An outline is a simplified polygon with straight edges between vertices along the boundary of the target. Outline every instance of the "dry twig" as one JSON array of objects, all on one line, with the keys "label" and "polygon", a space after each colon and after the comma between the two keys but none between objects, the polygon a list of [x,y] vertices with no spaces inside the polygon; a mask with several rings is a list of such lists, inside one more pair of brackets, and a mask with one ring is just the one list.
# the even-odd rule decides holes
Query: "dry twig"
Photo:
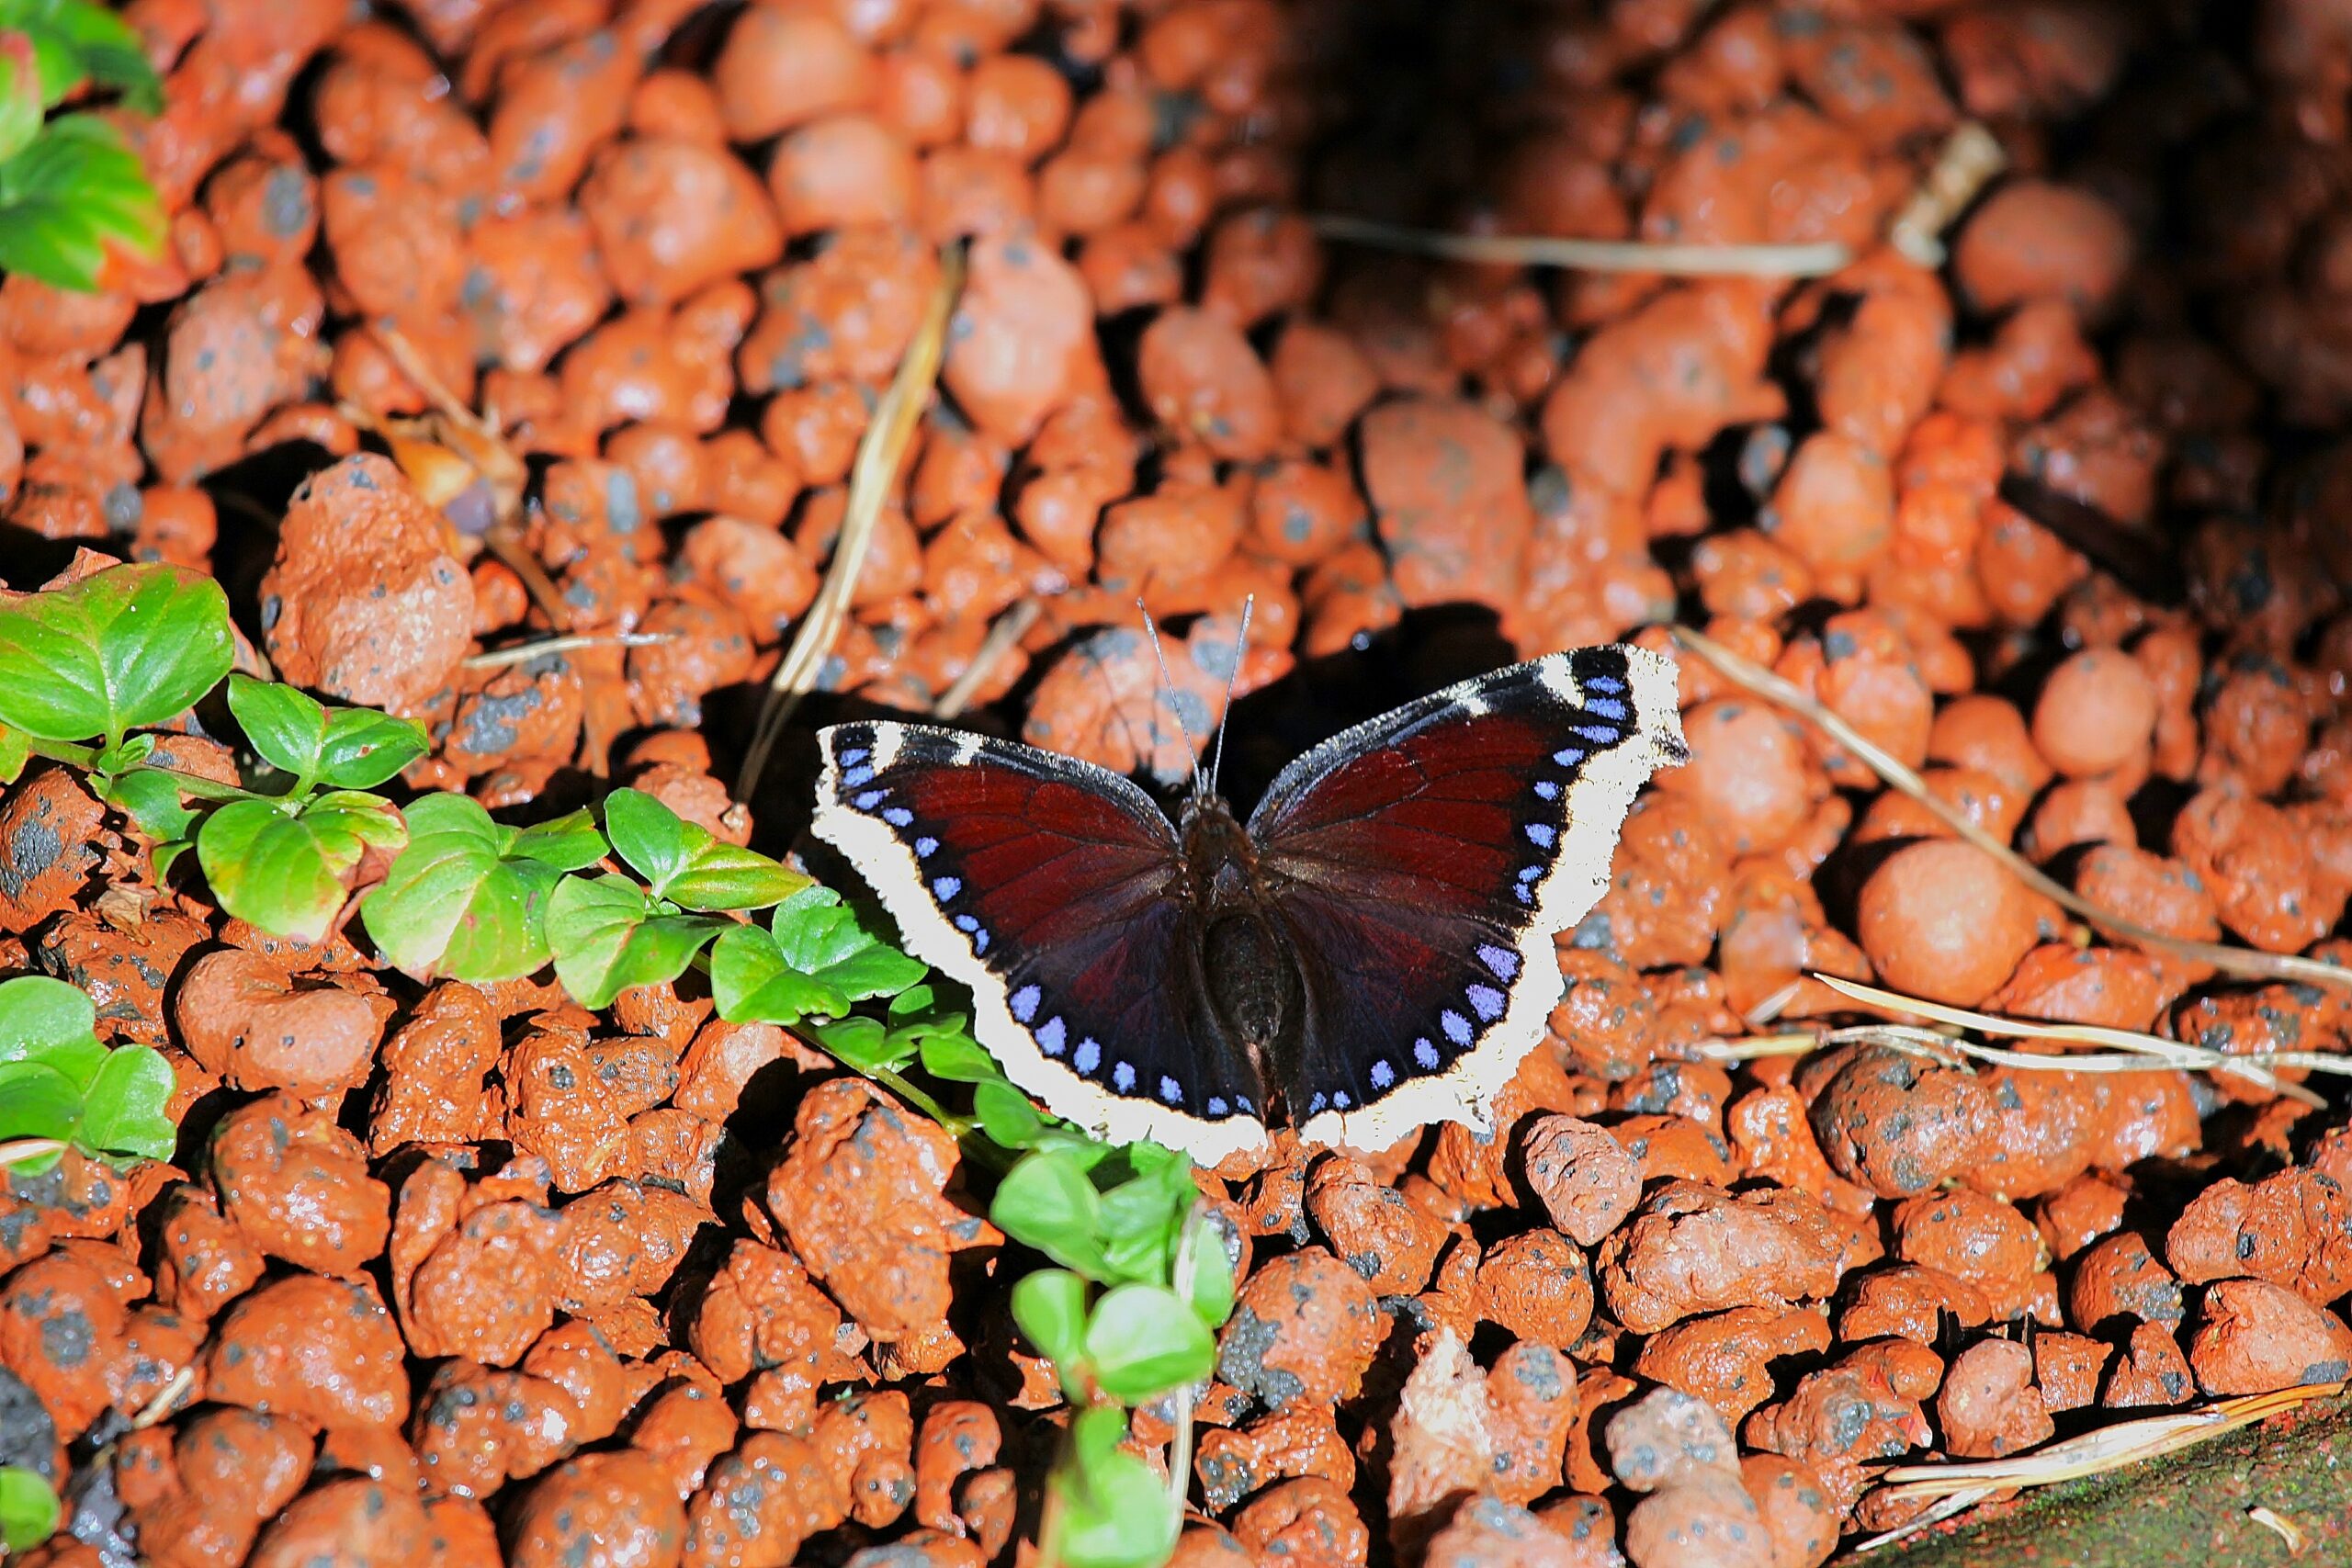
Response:
[{"label": "dry twig", "polygon": [[543,656],[604,647],[616,647],[623,649],[660,645],[673,640],[675,633],[570,633],[475,654],[462,660],[462,668],[477,671],[526,663]]},{"label": "dry twig", "polygon": [[1035,598],[1024,598],[1007,610],[994,624],[967,666],[936,702],[932,712],[936,718],[950,719],[959,716],[1001,660],[1024,637],[1042,614],[1043,605]]},{"label": "dry twig", "polygon": [[1447,260],[1509,265],[1548,265],[1590,272],[1644,273],[1691,276],[1809,277],[1837,273],[1852,261],[1850,249],[1836,242],[1781,244],[1690,243],[1450,233],[1394,225],[1342,214],[1312,214],[1308,220],[1319,238]]},{"label": "dry twig", "polygon": [[1920,776],[1792,683],[1689,626],[1678,624],[1671,628],[1672,637],[1736,685],[1794,712],[1867,765],[1887,784],[1921,805],[1964,841],[1996,858],[2021,881],[2101,931],[2142,947],[2157,949],[2233,976],[2267,980],[2301,981],[2352,988],[2352,971],[2298,955],[2274,953],[2170,936],[2096,905],[2057,881],[1930,791]]},{"label": "dry twig", "polygon": [[1869,1024],[1826,1031],[1797,1031],[1703,1043],[1699,1049],[1713,1061],[1736,1062],[1781,1055],[1801,1055],[1815,1049],[1849,1043],[1880,1043],[1950,1058],[1957,1056],[2031,1070],[2108,1072],[2146,1071],[2152,1065],[2234,1075],[2264,1089],[2317,1107],[2324,1102],[2310,1089],[2277,1078],[2275,1070],[2283,1067],[2352,1077],[2352,1056],[2319,1052],[2228,1053],[2141,1032],[2097,1025],[2009,1018],[1941,1004],[1815,971],[1809,977],[1864,1006],[1997,1037],[2020,1038],[2106,1048],[2103,1052],[2047,1054],[2002,1049],[1948,1033],[1897,1024]]},{"label": "dry twig", "polygon": [[966,263],[960,247],[944,254],[939,283],[892,381],[876,406],[853,461],[842,523],[826,578],[772,678],[734,788],[737,800],[750,800],[778,735],[802,699],[814,686],[848,616],[850,604],[873,536],[937,377],[944,353],[948,325],[962,283]]},{"label": "dry twig", "polygon": [[1972,119],[1957,127],[1948,138],[1925,179],[1890,225],[1886,236],[1891,247],[1923,268],[1940,268],[1947,256],[1940,234],[2008,163],[2006,151],[1984,125]]},{"label": "dry twig", "polygon": [[[1881,1472],[1878,1495],[1893,1500],[1936,1499],[1942,1517],[2003,1489],[2036,1487],[2088,1478],[2177,1452],[2342,1391],[2346,1382],[2337,1381],[2222,1400],[2206,1407],[2119,1423],[2024,1454],[1999,1460],[1895,1466]],[[1860,1542],[1852,1550],[1858,1555],[1893,1543],[1935,1521],[1931,1517]],[[1967,1500],[1957,1508],[1949,1506],[1960,1497]]]}]

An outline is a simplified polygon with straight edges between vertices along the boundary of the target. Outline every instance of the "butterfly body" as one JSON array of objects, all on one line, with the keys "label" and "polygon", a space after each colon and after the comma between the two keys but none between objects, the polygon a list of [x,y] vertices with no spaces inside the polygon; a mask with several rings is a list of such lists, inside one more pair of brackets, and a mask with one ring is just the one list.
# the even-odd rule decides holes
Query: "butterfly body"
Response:
[{"label": "butterfly body", "polygon": [[1246,829],[1222,799],[1213,795],[1188,801],[1181,822],[1182,858],[1198,917],[1198,960],[1214,1021],[1254,1069],[1260,1100],[1279,1111],[1281,1093],[1266,1086],[1282,1084],[1295,1057],[1304,992],[1296,960],[1281,921],[1279,876],[1263,866]]},{"label": "butterfly body", "polygon": [[1636,648],[1603,648],[1552,656],[1465,682],[1333,738],[1285,768],[1245,824],[1215,795],[1196,792],[1174,822],[1133,782],[1069,758],[946,729],[872,720],[828,728],[814,828],[872,883],[910,951],[973,987],[976,1033],[1013,1081],[1055,1111],[1109,1138],[1159,1140],[1208,1163],[1265,1145],[1269,1125],[1295,1124],[1306,1138],[1376,1149],[1430,1120],[1476,1121],[1542,1034],[1565,986],[1551,944],[1600,899],[1618,830],[1642,781],[1684,757],[1671,661]]}]

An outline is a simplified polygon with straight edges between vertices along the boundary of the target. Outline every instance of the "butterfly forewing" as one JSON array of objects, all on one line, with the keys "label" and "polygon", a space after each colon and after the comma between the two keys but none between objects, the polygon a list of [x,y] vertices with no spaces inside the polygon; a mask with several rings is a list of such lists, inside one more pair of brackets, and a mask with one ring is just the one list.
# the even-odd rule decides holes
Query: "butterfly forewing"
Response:
[{"label": "butterfly forewing", "polygon": [[820,735],[825,763],[812,830],[844,854],[874,886],[910,952],[973,988],[976,1034],[1013,1082],[1060,1115],[1114,1140],[1154,1139],[1209,1162],[1263,1143],[1262,1092],[1248,1057],[1225,1040],[1205,1003],[1196,916],[1177,895],[1182,874],[1179,843],[1163,812],[1133,783],[1099,768],[1023,746],[930,727],[864,721],[830,728]]},{"label": "butterfly forewing", "polygon": [[1476,1119],[1538,1039],[1564,988],[1552,939],[1587,914],[1606,889],[1616,839],[1636,791],[1657,768],[1684,760],[1673,664],[1661,656],[1631,647],[1606,647],[1552,656],[1461,683],[1337,737],[1293,763],[1275,782],[1249,824],[1297,957],[1305,998],[1295,1082],[1282,1085],[1291,1115],[1307,1139],[1377,1149],[1429,1121]]}]

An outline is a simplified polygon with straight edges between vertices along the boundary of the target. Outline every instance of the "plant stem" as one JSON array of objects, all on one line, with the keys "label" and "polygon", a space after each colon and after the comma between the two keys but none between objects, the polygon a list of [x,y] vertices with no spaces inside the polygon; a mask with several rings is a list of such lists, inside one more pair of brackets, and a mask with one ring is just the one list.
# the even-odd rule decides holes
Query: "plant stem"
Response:
[{"label": "plant stem", "polygon": [[[236,800],[277,798],[178,769],[143,762],[123,772],[151,771],[169,776],[182,792],[197,798],[220,802]],[[94,773],[101,747],[28,738],[28,750],[34,755]]]}]

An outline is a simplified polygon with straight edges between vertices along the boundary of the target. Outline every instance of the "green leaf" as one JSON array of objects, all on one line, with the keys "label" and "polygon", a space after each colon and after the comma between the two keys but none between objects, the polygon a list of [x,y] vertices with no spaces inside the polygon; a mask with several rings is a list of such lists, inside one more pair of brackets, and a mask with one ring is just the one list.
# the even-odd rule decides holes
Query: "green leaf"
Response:
[{"label": "green leaf", "polygon": [[1082,1362],[1089,1286],[1080,1276],[1063,1269],[1047,1269],[1032,1271],[1016,1281],[1011,1292],[1011,1310],[1016,1326],[1039,1354],[1055,1362],[1058,1371],[1073,1372]]},{"label": "green leaf", "polygon": [[362,708],[331,707],[319,770],[320,781],[334,789],[368,790],[388,781],[431,750],[431,744],[424,728],[414,720]]},{"label": "green leaf", "polygon": [[431,749],[422,725],[371,710],[322,705],[292,686],[258,681],[241,673],[231,674],[227,700],[249,743],[266,761],[300,780],[345,789],[368,789],[388,781]]},{"label": "green leaf", "polygon": [[39,68],[31,39],[23,33],[0,30],[0,162],[12,157],[31,142],[41,128],[45,107],[40,89]]},{"label": "green leaf", "polygon": [[594,864],[607,852],[607,845],[591,812],[582,807],[556,819],[524,829],[513,844],[512,854],[554,867],[560,871],[575,871]]},{"label": "green leaf", "polygon": [[178,1131],[164,1111],[176,1088],[176,1078],[160,1053],[144,1045],[119,1045],[109,1051],[93,1081],[85,1089],[81,1127],[76,1139],[85,1148],[104,1155],[167,1159],[175,1152]]},{"label": "green leaf", "polygon": [[791,895],[775,911],[770,934],[751,927],[730,927],[712,954],[712,987],[719,1013],[729,1021],[760,1021],[791,1024],[810,1014],[839,1019],[858,1000],[903,991],[924,976],[924,965],[874,939],[834,891],[812,884]]},{"label": "green leaf", "polygon": [[761,1021],[792,1025],[810,1015],[837,1020],[849,1010],[847,995],[818,976],[807,974],[787,963],[772,936],[755,927],[731,924],[719,937],[712,952],[710,971],[712,994],[720,1017],[729,1022]]},{"label": "green leaf", "polygon": [[1195,1227],[1188,1259],[1181,1244],[1175,1256],[1172,1286],[1204,1325],[1212,1330],[1222,1325],[1231,1314],[1235,1299],[1233,1257],[1227,1247],[1228,1223],[1220,1212],[1204,1207],[1195,1220],[1187,1219]]},{"label": "green leaf", "polygon": [[410,841],[362,903],[360,915],[369,936],[389,962],[420,981],[443,974],[472,983],[493,983],[526,976],[545,964],[550,953],[543,927],[545,908],[562,871],[594,863],[605,847],[584,810],[522,832],[496,822],[480,804],[461,795],[439,793],[419,799],[406,810]]},{"label": "green leaf", "polygon": [[1062,1562],[1071,1568],[1155,1568],[1173,1552],[1182,1522],[1181,1507],[1168,1487],[1142,1461],[1116,1447],[1125,1431],[1125,1413],[1114,1408],[1099,1407],[1080,1412],[1071,1424],[1069,1456],[1047,1478],[1061,1504],[1059,1544]]},{"label": "green leaf", "polygon": [[1006,1235],[1091,1279],[1103,1279],[1100,1201],[1085,1167],[1060,1150],[1040,1148],[1024,1155],[1003,1178],[990,1207],[989,1218]]},{"label": "green leaf", "polygon": [[1161,1285],[1131,1282],[1113,1287],[1097,1301],[1087,1324],[1084,1344],[1099,1388],[1131,1405],[1208,1378],[1215,1367],[1216,1345],[1205,1325],[1182,1298]]},{"label": "green leaf", "polygon": [[130,817],[142,833],[160,843],[182,838],[196,819],[196,813],[184,805],[178,786],[170,775],[159,770],[134,769],[101,782],[99,793],[106,801]]},{"label": "green leaf", "polygon": [[980,1083],[1001,1080],[1004,1075],[997,1063],[967,1033],[960,1031],[928,1033],[922,1041],[922,1063],[925,1071],[942,1081]]},{"label": "green leaf", "polygon": [[[68,586],[42,592],[0,607],[0,720],[37,739],[64,741],[118,739],[128,728],[162,723],[181,713],[211,689],[229,670],[234,652],[225,597],[216,581],[172,565],[140,564],[113,567]],[[0,211],[0,231],[10,224]]]},{"label": "green leaf", "polygon": [[1000,1146],[1012,1151],[1030,1148],[1048,1123],[1024,1095],[1005,1081],[989,1080],[977,1084],[974,1093],[974,1111],[986,1135]]},{"label": "green leaf", "polygon": [[291,685],[260,681],[241,672],[232,672],[228,679],[227,702],[249,744],[262,758],[283,772],[304,779],[316,777],[327,726],[326,706]]},{"label": "green leaf", "polygon": [[574,998],[591,1009],[602,1009],[625,987],[665,982],[684,972],[700,948],[729,923],[717,919],[668,912],[626,877],[609,874],[593,879],[571,875],[561,878],[548,900],[544,927],[560,981]]},{"label": "green leaf", "polygon": [[387,802],[368,794],[338,791],[322,794],[299,805],[277,800],[235,801],[215,810],[198,829],[198,860],[221,908],[266,932],[316,942],[323,937],[345,897],[346,879],[369,849],[398,850],[406,842],[407,830],[399,813]]},{"label": "green leaf", "polygon": [[[813,1032],[825,1050],[854,1070],[869,1077],[904,1069],[915,1056],[915,1043],[887,1029],[881,1021],[866,1017],[854,1016],[818,1025]],[[717,966],[714,953],[714,975]]]},{"label": "green leaf", "polygon": [[149,114],[161,111],[162,86],[135,31],[118,15],[87,0],[0,0],[0,30],[22,33],[31,44],[43,107],[54,105],[86,80],[123,90],[126,103]]},{"label": "green leaf", "polygon": [[92,292],[106,270],[109,245],[147,257],[160,254],[167,233],[167,218],[141,164],[112,126],[90,115],[68,115],[49,121],[33,140],[0,164],[0,271],[23,271],[60,288]]},{"label": "green leaf", "polygon": [[26,976],[0,982],[0,1062],[44,1059],[51,1054],[94,1039],[96,1010],[89,997],[78,987],[45,976]]},{"label": "green leaf", "polygon": [[732,910],[760,908],[774,904],[811,885],[809,879],[757,852],[721,841],[697,825],[683,820],[653,796],[626,787],[611,793],[605,801],[605,829],[614,849],[646,879],[653,897],[696,910]]},{"label": "green leaf", "polygon": [[0,785],[13,784],[20,776],[31,755],[29,737],[11,726],[0,725]]},{"label": "green leaf", "polygon": [[103,748],[91,763],[92,771],[103,776],[120,773],[143,762],[152,755],[157,743],[157,738],[152,735],[130,735],[119,741]]},{"label": "green leaf", "polygon": [[927,966],[876,939],[834,890],[812,883],[789,895],[775,910],[769,926],[784,963],[831,986],[853,1002],[873,997],[899,994],[922,979]]},{"label": "green leaf", "polygon": [[24,1138],[72,1139],[79,1127],[83,1106],[81,1093],[64,1073],[36,1061],[17,1061],[0,1065],[0,1142]]},{"label": "green leaf", "polygon": [[57,1495],[40,1472],[22,1466],[0,1466],[0,1545],[10,1552],[26,1551],[52,1537],[60,1520],[60,1504]]},{"label": "green leaf", "polygon": [[108,1054],[95,1037],[96,1012],[89,998],[77,987],[46,976],[26,976],[0,983],[0,1063],[27,1062],[40,1065],[62,1076],[79,1095],[96,1075]]}]

